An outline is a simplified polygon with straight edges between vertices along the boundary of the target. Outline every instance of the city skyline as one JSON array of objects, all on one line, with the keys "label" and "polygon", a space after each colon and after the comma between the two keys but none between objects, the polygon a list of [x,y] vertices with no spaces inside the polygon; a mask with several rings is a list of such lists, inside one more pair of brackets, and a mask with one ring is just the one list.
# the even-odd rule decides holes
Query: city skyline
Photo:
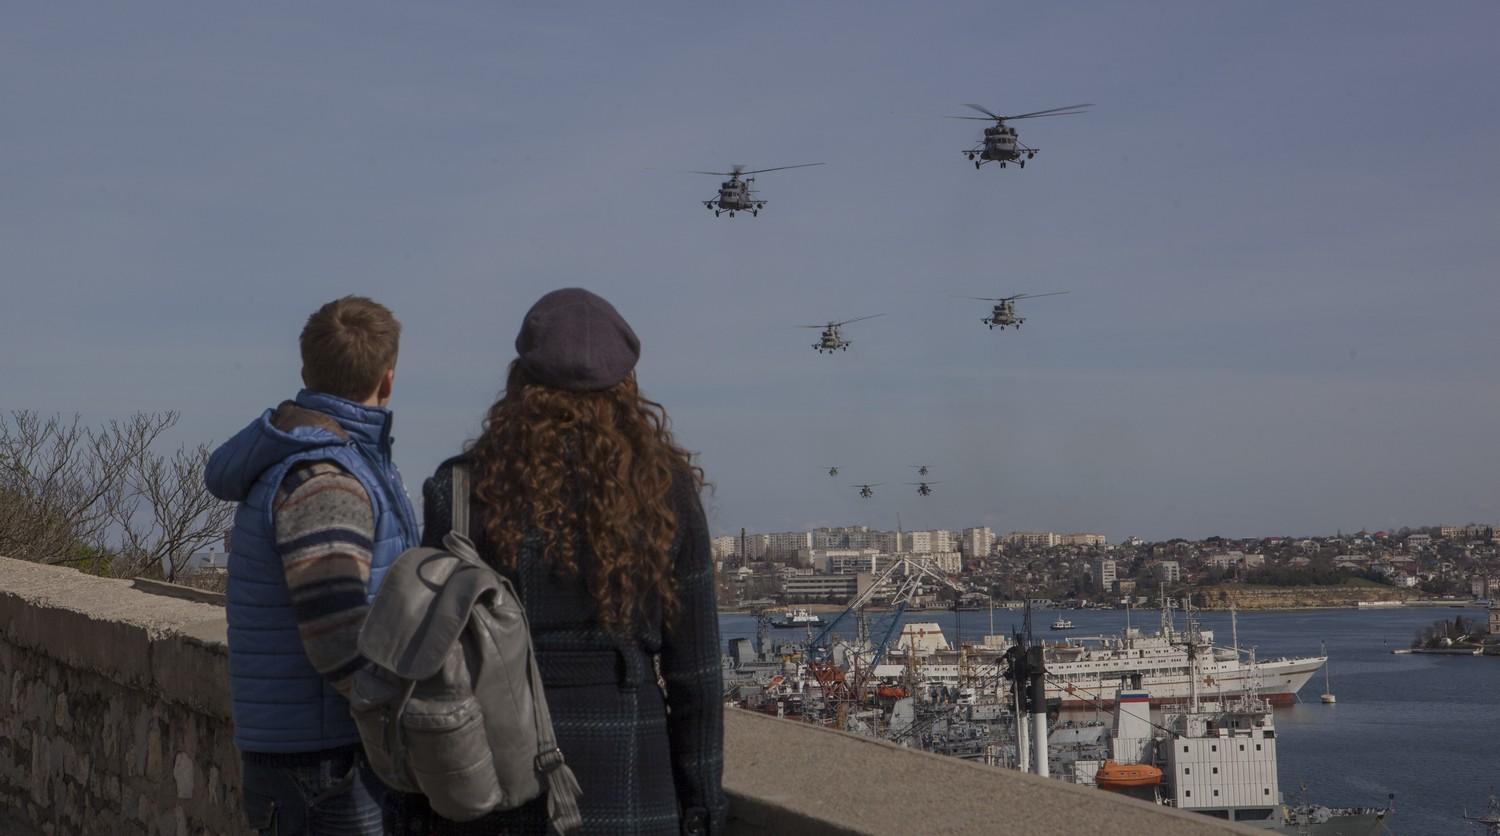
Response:
[{"label": "city skyline", "polygon": [[[0,313],[1,406],[107,419],[138,410],[180,409],[173,443],[217,442],[297,389],[297,333],[309,312],[334,296],[361,292],[388,304],[406,325],[395,390],[397,459],[412,489],[473,434],[501,383],[522,312],[545,290],[582,284],[610,298],[642,336],[641,388],[668,408],[683,445],[702,453],[711,526],[786,531],[832,521],[929,529],[963,524],[1165,538],[1395,528],[1411,520],[1484,521],[1500,517],[1500,455],[1491,425],[1500,412],[1496,208],[1500,122],[1484,80],[1500,74],[1491,36],[1500,7],[1472,1],[1412,13],[1394,2],[1343,8],[1022,6],[997,15],[980,2],[937,10],[764,6],[754,15],[703,6],[518,8],[381,3],[212,9],[144,2],[116,10],[36,5],[12,10],[0,39],[0,103],[9,117],[1,153],[0,246],[6,253],[8,303]],[[1024,170],[975,169],[963,156],[982,123],[951,121],[969,100],[1008,113],[1093,101],[1087,115],[1019,122],[1022,139],[1042,151]],[[764,175],[761,216],[716,219],[701,206],[717,182],[684,171],[828,162],[826,166]],[[984,304],[949,297],[1064,291],[1025,308],[1021,331],[987,331]],[[881,313],[848,329],[850,351],[822,357],[800,325]],[[899,484],[917,462],[943,482],[929,498]],[[887,482],[865,501],[850,483]]]}]

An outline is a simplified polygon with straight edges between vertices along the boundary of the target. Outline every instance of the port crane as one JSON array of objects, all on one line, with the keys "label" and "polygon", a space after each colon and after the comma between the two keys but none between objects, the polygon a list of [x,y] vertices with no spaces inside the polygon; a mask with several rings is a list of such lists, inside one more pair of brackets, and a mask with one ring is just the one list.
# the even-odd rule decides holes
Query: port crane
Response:
[{"label": "port crane", "polygon": [[[849,706],[859,704],[875,669],[900,631],[901,618],[913,600],[928,586],[944,586],[962,594],[962,588],[936,568],[931,558],[915,555],[902,555],[883,571],[809,642],[804,655],[809,671],[820,686],[826,705],[834,716],[843,716]],[[835,629],[851,615],[863,620],[863,610],[878,593],[894,587],[888,601],[895,607],[882,618],[883,623],[868,631],[871,639],[861,647],[850,647],[847,654],[848,670],[839,667],[834,661],[832,643]]]}]

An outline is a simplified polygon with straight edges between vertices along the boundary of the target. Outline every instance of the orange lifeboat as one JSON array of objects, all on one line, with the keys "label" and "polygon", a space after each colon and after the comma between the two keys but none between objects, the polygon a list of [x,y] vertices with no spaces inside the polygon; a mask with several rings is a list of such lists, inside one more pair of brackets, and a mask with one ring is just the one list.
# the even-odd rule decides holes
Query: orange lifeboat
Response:
[{"label": "orange lifeboat", "polygon": [[1096,774],[1095,783],[1102,790],[1119,790],[1158,786],[1162,780],[1162,771],[1158,768],[1144,764],[1124,764],[1112,761],[1105,761]]},{"label": "orange lifeboat", "polygon": [[898,686],[888,685],[880,685],[877,689],[876,694],[878,698],[891,699],[900,699],[907,696],[904,688]]}]

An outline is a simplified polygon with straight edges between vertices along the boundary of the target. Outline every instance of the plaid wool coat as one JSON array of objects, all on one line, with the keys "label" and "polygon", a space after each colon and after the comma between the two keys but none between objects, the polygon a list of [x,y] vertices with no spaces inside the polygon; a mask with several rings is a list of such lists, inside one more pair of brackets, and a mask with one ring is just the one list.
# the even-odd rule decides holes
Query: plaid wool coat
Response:
[{"label": "plaid wool coat", "polygon": [[[711,834],[723,831],[727,805],[721,786],[723,755],[722,679],[715,582],[707,526],[695,482],[685,474],[674,483],[672,500],[679,520],[674,553],[681,617],[668,629],[658,619],[637,628],[634,637],[615,636],[599,627],[594,601],[580,577],[559,578],[528,539],[514,571],[502,568],[484,534],[487,510],[477,503],[472,506],[471,533],[481,557],[509,576],[524,600],[559,747],[582,787],[583,834]],[[386,803],[389,834],[543,834],[548,831],[544,799],[462,825],[439,818],[428,809],[424,797],[396,794]],[[424,546],[438,547],[451,526],[451,467],[455,460],[448,460],[424,484]],[[585,544],[578,554],[583,568],[590,556]]]}]

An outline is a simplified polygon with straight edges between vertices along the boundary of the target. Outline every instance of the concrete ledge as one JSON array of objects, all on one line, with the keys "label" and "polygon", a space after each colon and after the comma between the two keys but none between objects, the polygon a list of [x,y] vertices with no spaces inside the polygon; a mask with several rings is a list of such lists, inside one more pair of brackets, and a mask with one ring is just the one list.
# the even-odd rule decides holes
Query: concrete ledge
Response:
[{"label": "concrete ledge", "polygon": [[132,581],[97,577],[63,568],[0,557],[0,636],[15,646],[31,650],[69,666],[87,670],[132,688],[160,691],[162,696],[227,719],[227,658],[223,608],[204,603],[150,594],[134,589]]},{"label": "concrete ledge", "polygon": [[725,787],[731,798],[732,832],[750,834],[985,834],[1039,836],[1077,836],[1081,834],[1147,833],[1153,836],[1191,836],[1195,834],[1254,834],[1262,831],[1154,805],[1094,789],[900,747],[893,744],[735,709],[726,714]]}]

